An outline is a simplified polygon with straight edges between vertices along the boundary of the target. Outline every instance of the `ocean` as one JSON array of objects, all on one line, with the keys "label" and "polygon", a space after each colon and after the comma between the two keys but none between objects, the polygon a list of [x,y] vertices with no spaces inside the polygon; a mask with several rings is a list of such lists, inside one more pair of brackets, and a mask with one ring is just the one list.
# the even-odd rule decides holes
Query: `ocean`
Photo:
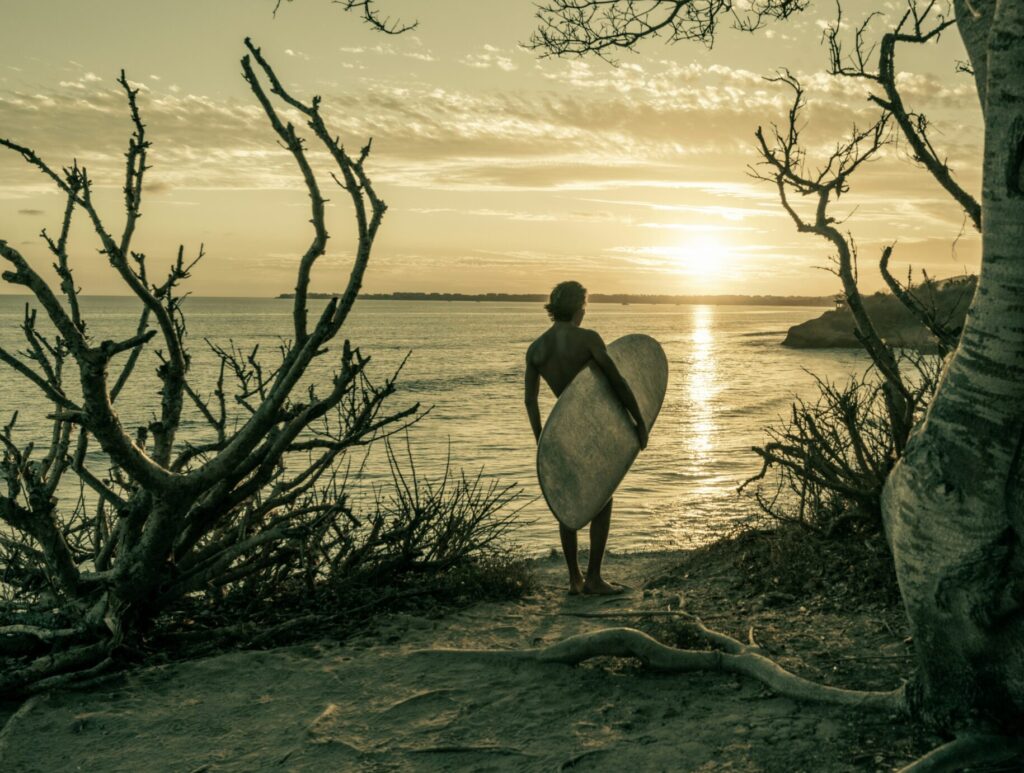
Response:
[{"label": "ocean", "polygon": [[[780,345],[788,327],[823,313],[821,307],[590,304],[584,325],[598,330],[607,342],[627,333],[642,332],[657,338],[666,350],[670,371],[667,396],[649,442],[615,496],[609,549],[618,552],[692,547],[716,539],[755,511],[750,496],[737,494],[738,485],[760,469],[760,460],[750,449],[764,440],[763,428],[787,414],[794,396],[815,397],[814,374],[838,382],[867,369],[867,358],[857,350],[790,350]],[[523,493],[513,537],[528,554],[541,554],[558,545],[558,529],[540,494],[534,471],[534,442],[522,401],[525,347],[550,324],[540,304],[524,303],[360,300],[342,333],[372,359],[368,369],[375,380],[383,380],[409,355],[390,404],[395,409],[418,402],[430,412],[409,430],[408,437],[419,475],[439,474],[450,453],[452,467],[517,485]],[[257,344],[270,363],[292,325],[290,300],[194,297],[184,302],[193,362],[192,382],[204,395],[212,390],[216,364],[203,339],[247,348]],[[3,422],[17,409],[16,440],[47,446],[46,403],[16,373],[1,369]],[[125,338],[133,332],[139,308],[132,298],[88,297],[82,303],[93,336]],[[149,421],[158,402],[155,355],[144,356],[134,382],[116,405],[126,427]],[[388,477],[383,447],[356,450],[347,460],[352,477],[361,471],[361,490]],[[25,348],[20,333],[25,297],[0,296],[0,343],[6,348]],[[201,416],[192,411],[182,426],[182,438],[204,432]],[[326,380],[332,358],[321,357],[313,377]],[[546,415],[554,399],[541,391],[541,411]],[[93,452],[90,463],[98,468],[103,457]],[[311,302],[313,318],[323,304]]]}]

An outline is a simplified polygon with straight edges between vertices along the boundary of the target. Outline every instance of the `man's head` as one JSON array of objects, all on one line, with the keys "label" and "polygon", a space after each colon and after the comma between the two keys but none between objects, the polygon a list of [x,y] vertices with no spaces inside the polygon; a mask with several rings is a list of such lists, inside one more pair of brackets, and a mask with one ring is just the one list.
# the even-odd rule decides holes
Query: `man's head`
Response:
[{"label": "man's head", "polygon": [[553,321],[574,322],[578,324],[582,320],[587,298],[587,290],[577,281],[564,281],[555,286],[550,295],[549,303],[544,306]]}]

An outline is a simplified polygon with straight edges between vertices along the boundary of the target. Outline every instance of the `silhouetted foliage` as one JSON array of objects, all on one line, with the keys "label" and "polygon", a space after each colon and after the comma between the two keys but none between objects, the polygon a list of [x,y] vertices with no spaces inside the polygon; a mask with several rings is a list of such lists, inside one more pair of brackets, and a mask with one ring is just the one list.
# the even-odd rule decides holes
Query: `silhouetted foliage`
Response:
[{"label": "silhouetted foliage", "polygon": [[[882,530],[880,493],[898,456],[890,417],[878,371],[871,367],[866,374],[840,385],[816,378],[818,395],[814,401],[795,400],[787,421],[767,428],[768,443],[753,449],[763,460],[762,470],[740,487],[741,491],[749,488],[768,524],[755,520],[760,525],[793,524],[824,537],[877,533]],[[913,411],[912,422],[923,416],[936,385],[939,361],[933,356],[907,353],[901,357],[905,371],[909,365],[916,375],[909,393]]]}]

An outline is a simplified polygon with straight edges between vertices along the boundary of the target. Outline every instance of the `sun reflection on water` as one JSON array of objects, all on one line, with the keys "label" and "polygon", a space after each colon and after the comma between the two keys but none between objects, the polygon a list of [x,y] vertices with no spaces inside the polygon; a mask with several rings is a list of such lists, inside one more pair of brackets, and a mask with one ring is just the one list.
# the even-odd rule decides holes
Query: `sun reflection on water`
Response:
[{"label": "sun reflection on water", "polygon": [[692,312],[691,350],[686,376],[687,390],[689,406],[687,450],[694,462],[707,462],[713,450],[715,429],[713,400],[717,389],[717,380],[714,337],[712,331],[714,308],[709,306],[695,306]]}]

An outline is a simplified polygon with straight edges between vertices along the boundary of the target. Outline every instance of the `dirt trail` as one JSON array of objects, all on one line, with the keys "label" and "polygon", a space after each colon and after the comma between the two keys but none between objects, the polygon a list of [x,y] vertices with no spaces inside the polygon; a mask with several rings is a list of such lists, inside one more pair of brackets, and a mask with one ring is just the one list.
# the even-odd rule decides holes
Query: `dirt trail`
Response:
[{"label": "dirt trail", "polygon": [[[716,578],[679,574],[679,553],[609,557],[607,575],[640,589],[648,578],[678,574],[678,587],[653,589],[610,598],[566,597],[559,560],[538,561],[539,591],[517,602],[482,603],[437,619],[397,613],[381,619],[373,630],[342,645],[324,642],[260,652],[240,652],[137,671],[80,692],[66,692],[33,698],[10,720],[0,737],[0,769],[7,771],[321,771],[487,770],[730,771],[812,771],[889,770],[927,748],[928,739],[913,739],[911,730],[893,718],[805,704],[774,696],[752,680],[717,674],[666,675],[648,672],[632,661],[603,659],[575,668],[552,664],[492,663],[413,654],[415,650],[432,647],[499,648],[539,646],[607,624],[631,624],[562,614],[673,605],[680,591],[693,600],[689,608],[720,617],[738,612]],[[759,642],[805,675],[818,678],[823,669],[814,663],[815,639],[801,649],[801,630],[785,622],[795,615],[805,621],[805,639],[830,615],[806,609],[764,613],[758,620],[765,634]],[[861,614],[860,622],[839,616],[832,630],[849,663],[878,656],[878,640],[865,633],[876,623]],[[783,622],[798,644],[776,642]],[[850,674],[839,674],[846,687],[886,686],[850,683]]]}]

